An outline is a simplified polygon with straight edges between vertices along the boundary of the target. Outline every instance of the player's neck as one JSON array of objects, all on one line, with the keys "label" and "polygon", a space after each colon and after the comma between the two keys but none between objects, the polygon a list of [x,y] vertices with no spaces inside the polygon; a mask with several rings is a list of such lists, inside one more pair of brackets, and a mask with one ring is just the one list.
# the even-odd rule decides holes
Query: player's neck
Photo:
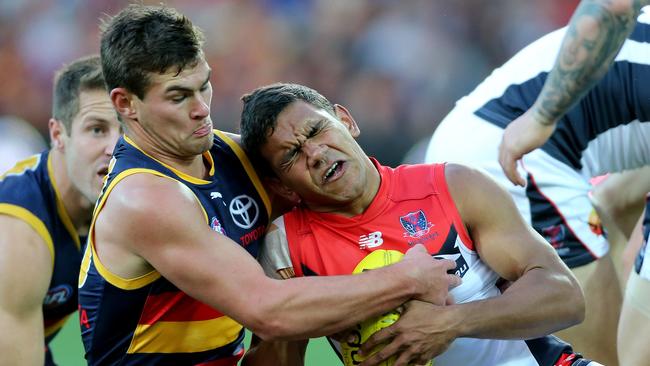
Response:
[{"label": "player's neck", "polygon": [[203,153],[188,157],[179,156],[169,152],[164,146],[160,146],[151,136],[145,133],[134,133],[130,130],[126,135],[135,145],[149,156],[162,163],[192,177],[202,179],[206,179],[210,168],[203,158]]},{"label": "player's neck", "polygon": [[65,159],[62,153],[54,149],[51,151],[53,183],[65,210],[76,230],[79,235],[85,235],[88,231],[91,220],[94,203],[89,201],[72,183],[67,170]]}]

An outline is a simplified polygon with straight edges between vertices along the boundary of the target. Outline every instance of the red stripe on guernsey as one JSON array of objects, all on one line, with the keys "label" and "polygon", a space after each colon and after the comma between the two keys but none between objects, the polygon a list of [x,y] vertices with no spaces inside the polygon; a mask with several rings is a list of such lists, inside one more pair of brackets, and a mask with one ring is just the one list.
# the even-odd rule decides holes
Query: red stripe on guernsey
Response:
[{"label": "red stripe on guernsey", "polygon": [[196,321],[207,320],[222,317],[222,313],[195,299],[181,292],[167,292],[148,296],[143,309],[139,324],[153,324],[159,321],[170,321],[174,322],[185,321]]},{"label": "red stripe on guernsey", "polygon": [[197,364],[194,366],[236,366],[237,364],[244,354],[245,350],[243,349],[235,355],[230,357],[213,361],[209,361],[204,363]]}]

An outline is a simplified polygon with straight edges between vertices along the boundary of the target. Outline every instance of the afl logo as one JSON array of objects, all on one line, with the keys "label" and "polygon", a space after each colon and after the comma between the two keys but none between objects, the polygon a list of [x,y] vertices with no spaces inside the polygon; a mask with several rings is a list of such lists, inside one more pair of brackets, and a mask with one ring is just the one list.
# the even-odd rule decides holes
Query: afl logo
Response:
[{"label": "afl logo", "polygon": [[213,217],[211,220],[211,229],[223,235],[225,235],[225,233],[221,224],[217,218],[218,217]]},{"label": "afl logo", "polygon": [[72,295],[72,290],[71,286],[65,285],[60,285],[53,288],[48,291],[43,302],[44,306],[49,308],[54,307],[61,305],[65,303],[69,300]]},{"label": "afl logo", "polygon": [[259,215],[259,208],[257,202],[247,195],[241,195],[234,198],[229,205],[229,210],[234,223],[242,229],[250,229],[256,222]]}]

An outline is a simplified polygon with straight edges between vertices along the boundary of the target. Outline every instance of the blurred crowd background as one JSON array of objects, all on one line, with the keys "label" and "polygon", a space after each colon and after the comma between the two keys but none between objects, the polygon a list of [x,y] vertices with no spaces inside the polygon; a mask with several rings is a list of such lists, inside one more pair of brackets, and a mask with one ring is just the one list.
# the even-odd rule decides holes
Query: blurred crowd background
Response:
[{"label": "blurred crowd background", "polygon": [[[579,0],[226,0],[170,0],[163,3],[178,9],[192,19],[206,34],[206,56],[213,70],[212,118],[217,128],[237,132],[241,107],[240,96],[260,85],[278,81],[301,83],[319,90],[332,101],[347,106],[362,129],[360,141],[367,152],[390,166],[418,159],[418,142],[426,140],[457,99],[472,90],[491,70],[504,62],[518,50],[541,35],[566,24]],[[107,14],[114,14],[131,1],[115,0],[0,0],[0,117],[0,121],[16,118],[28,121],[46,138],[51,105],[51,86],[54,71],[76,57],[98,51],[100,19]],[[143,1],[154,5],[161,1]]]}]

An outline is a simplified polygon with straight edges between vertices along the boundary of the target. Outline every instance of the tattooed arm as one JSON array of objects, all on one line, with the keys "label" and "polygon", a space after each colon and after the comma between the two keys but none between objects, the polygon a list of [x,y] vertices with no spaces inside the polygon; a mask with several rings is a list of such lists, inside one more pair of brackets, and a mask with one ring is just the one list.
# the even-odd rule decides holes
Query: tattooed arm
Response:
[{"label": "tattooed arm", "polygon": [[556,122],[604,76],[626,38],[632,31],[642,7],[650,4],[650,0],[582,0],[571,19],[557,59],[534,105],[525,113],[506,128],[499,150],[499,161],[507,177],[515,184],[524,186],[525,182],[516,170],[516,162],[529,152],[543,145],[554,131]]}]

